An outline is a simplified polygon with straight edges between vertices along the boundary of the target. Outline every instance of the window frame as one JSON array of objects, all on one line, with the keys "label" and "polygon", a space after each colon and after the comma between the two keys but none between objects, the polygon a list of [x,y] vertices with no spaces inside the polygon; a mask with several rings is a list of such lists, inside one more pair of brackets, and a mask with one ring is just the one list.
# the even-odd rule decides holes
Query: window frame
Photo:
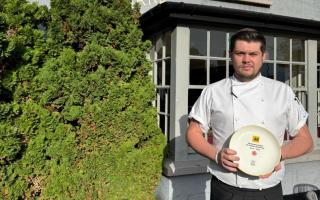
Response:
[{"label": "window frame", "polygon": [[[167,54],[167,44],[171,48],[171,30],[169,30],[156,34],[152,39],[153,45],[150,52],[150,59],[152,63],[153,68],[152,69],[153,81],[155,86],[156,92],[156,99],[153,104],[156,106],[157,112],[158,125],[159,125],[168,141],[169,141],[170,117],[170,84],[171,80],[169,80],[169,84],[167,84],[166,75],[167,71],[167,63],[171,61],[172,56]],[[161,83],[158,84],[158,64],[161,63]],[[165,38],[166,34],[170,34],[170,45],[165,43]],[[161,57],[158,57],[157,46],[160,42],[160,49],[161,53]],[[164,102],[161,101],[161,92],[164,92]],[[161,118],[164,117],[164,127],[161,127]],[[161,110],[162,104],[160,103],[164,103],[164,110]],[[171,75],[171,64],[170,62],[170,67],[169,72]],[[170,54],[171,54],[171,49],[170,50]]]}]

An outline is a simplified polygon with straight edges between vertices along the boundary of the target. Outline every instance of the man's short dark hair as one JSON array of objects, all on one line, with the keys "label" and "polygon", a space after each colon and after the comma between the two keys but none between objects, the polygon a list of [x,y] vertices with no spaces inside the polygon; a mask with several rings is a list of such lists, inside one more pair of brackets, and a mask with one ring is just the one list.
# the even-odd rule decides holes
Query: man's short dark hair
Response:
[{"label": "man's short dark hair", "polygon": [[235,42],[238,40],[242,40],[248,42],[260,42],[261,44],[260,50],[264,53],[266,50],[266,40],[263,34],[259,33],[257,30],[249,28],[245,28],[238,31],[231,37],[230,44],[230,51],[233,51],[235,46]]}]

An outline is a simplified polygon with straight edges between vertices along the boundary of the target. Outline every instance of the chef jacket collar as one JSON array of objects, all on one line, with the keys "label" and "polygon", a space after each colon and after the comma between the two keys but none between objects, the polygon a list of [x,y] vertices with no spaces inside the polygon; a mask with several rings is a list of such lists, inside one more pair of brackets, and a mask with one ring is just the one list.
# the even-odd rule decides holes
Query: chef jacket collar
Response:
[{"label": "chef jacket collar", "polygon": [[257,77],[252,80],[248,82],[242,82],[240,81],[233,75],[231,78],[232,83],[231,88],[231,92],[235,97],[239,97],[248,92],[251,90],[255,89],[262,81],[262,76],[260,72]]}]

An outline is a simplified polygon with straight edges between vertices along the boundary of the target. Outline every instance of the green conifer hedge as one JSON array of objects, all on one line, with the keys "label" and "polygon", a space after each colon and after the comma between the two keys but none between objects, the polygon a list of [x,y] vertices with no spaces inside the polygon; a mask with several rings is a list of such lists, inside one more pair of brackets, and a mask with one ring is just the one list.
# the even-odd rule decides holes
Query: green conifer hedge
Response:
[{"label": "green conifer hedge", "polygon": [[0,198],[7,199],[153,199],[155,188],[159,181],[163,156],[164,138],[156,123],[156,112],[152,104],[154,97],[154,86],[149,75],[152,66],[145,56],[151,43],[142,41],[142,33],[138,26],[139,13],[137,8],[132,8],[130,0],[51,0],[51,9],[29,3],[25,0],[2,0],[0,6],[0,159]]}]

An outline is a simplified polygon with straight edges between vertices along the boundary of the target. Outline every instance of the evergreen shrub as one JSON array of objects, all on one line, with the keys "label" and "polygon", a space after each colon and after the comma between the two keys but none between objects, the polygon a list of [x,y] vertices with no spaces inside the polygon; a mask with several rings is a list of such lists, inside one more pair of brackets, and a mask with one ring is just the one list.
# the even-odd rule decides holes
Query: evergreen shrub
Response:
[{"label": "evergreen shrub", "polygon": [[164,144],[164,138],[157,124],[155,108],[151,105],[155,95],[154,86],[149,75],[151,64],[145,57],[151,42],[142,41],[142,33],[139,27],[139,15],[138,8],[132,8],[129,0],[51,0],[51,9],[23,0],[2,0],[0,7],[0,73],[0,197],[4,199],[154,199],[154,192],[161,174]]}]

